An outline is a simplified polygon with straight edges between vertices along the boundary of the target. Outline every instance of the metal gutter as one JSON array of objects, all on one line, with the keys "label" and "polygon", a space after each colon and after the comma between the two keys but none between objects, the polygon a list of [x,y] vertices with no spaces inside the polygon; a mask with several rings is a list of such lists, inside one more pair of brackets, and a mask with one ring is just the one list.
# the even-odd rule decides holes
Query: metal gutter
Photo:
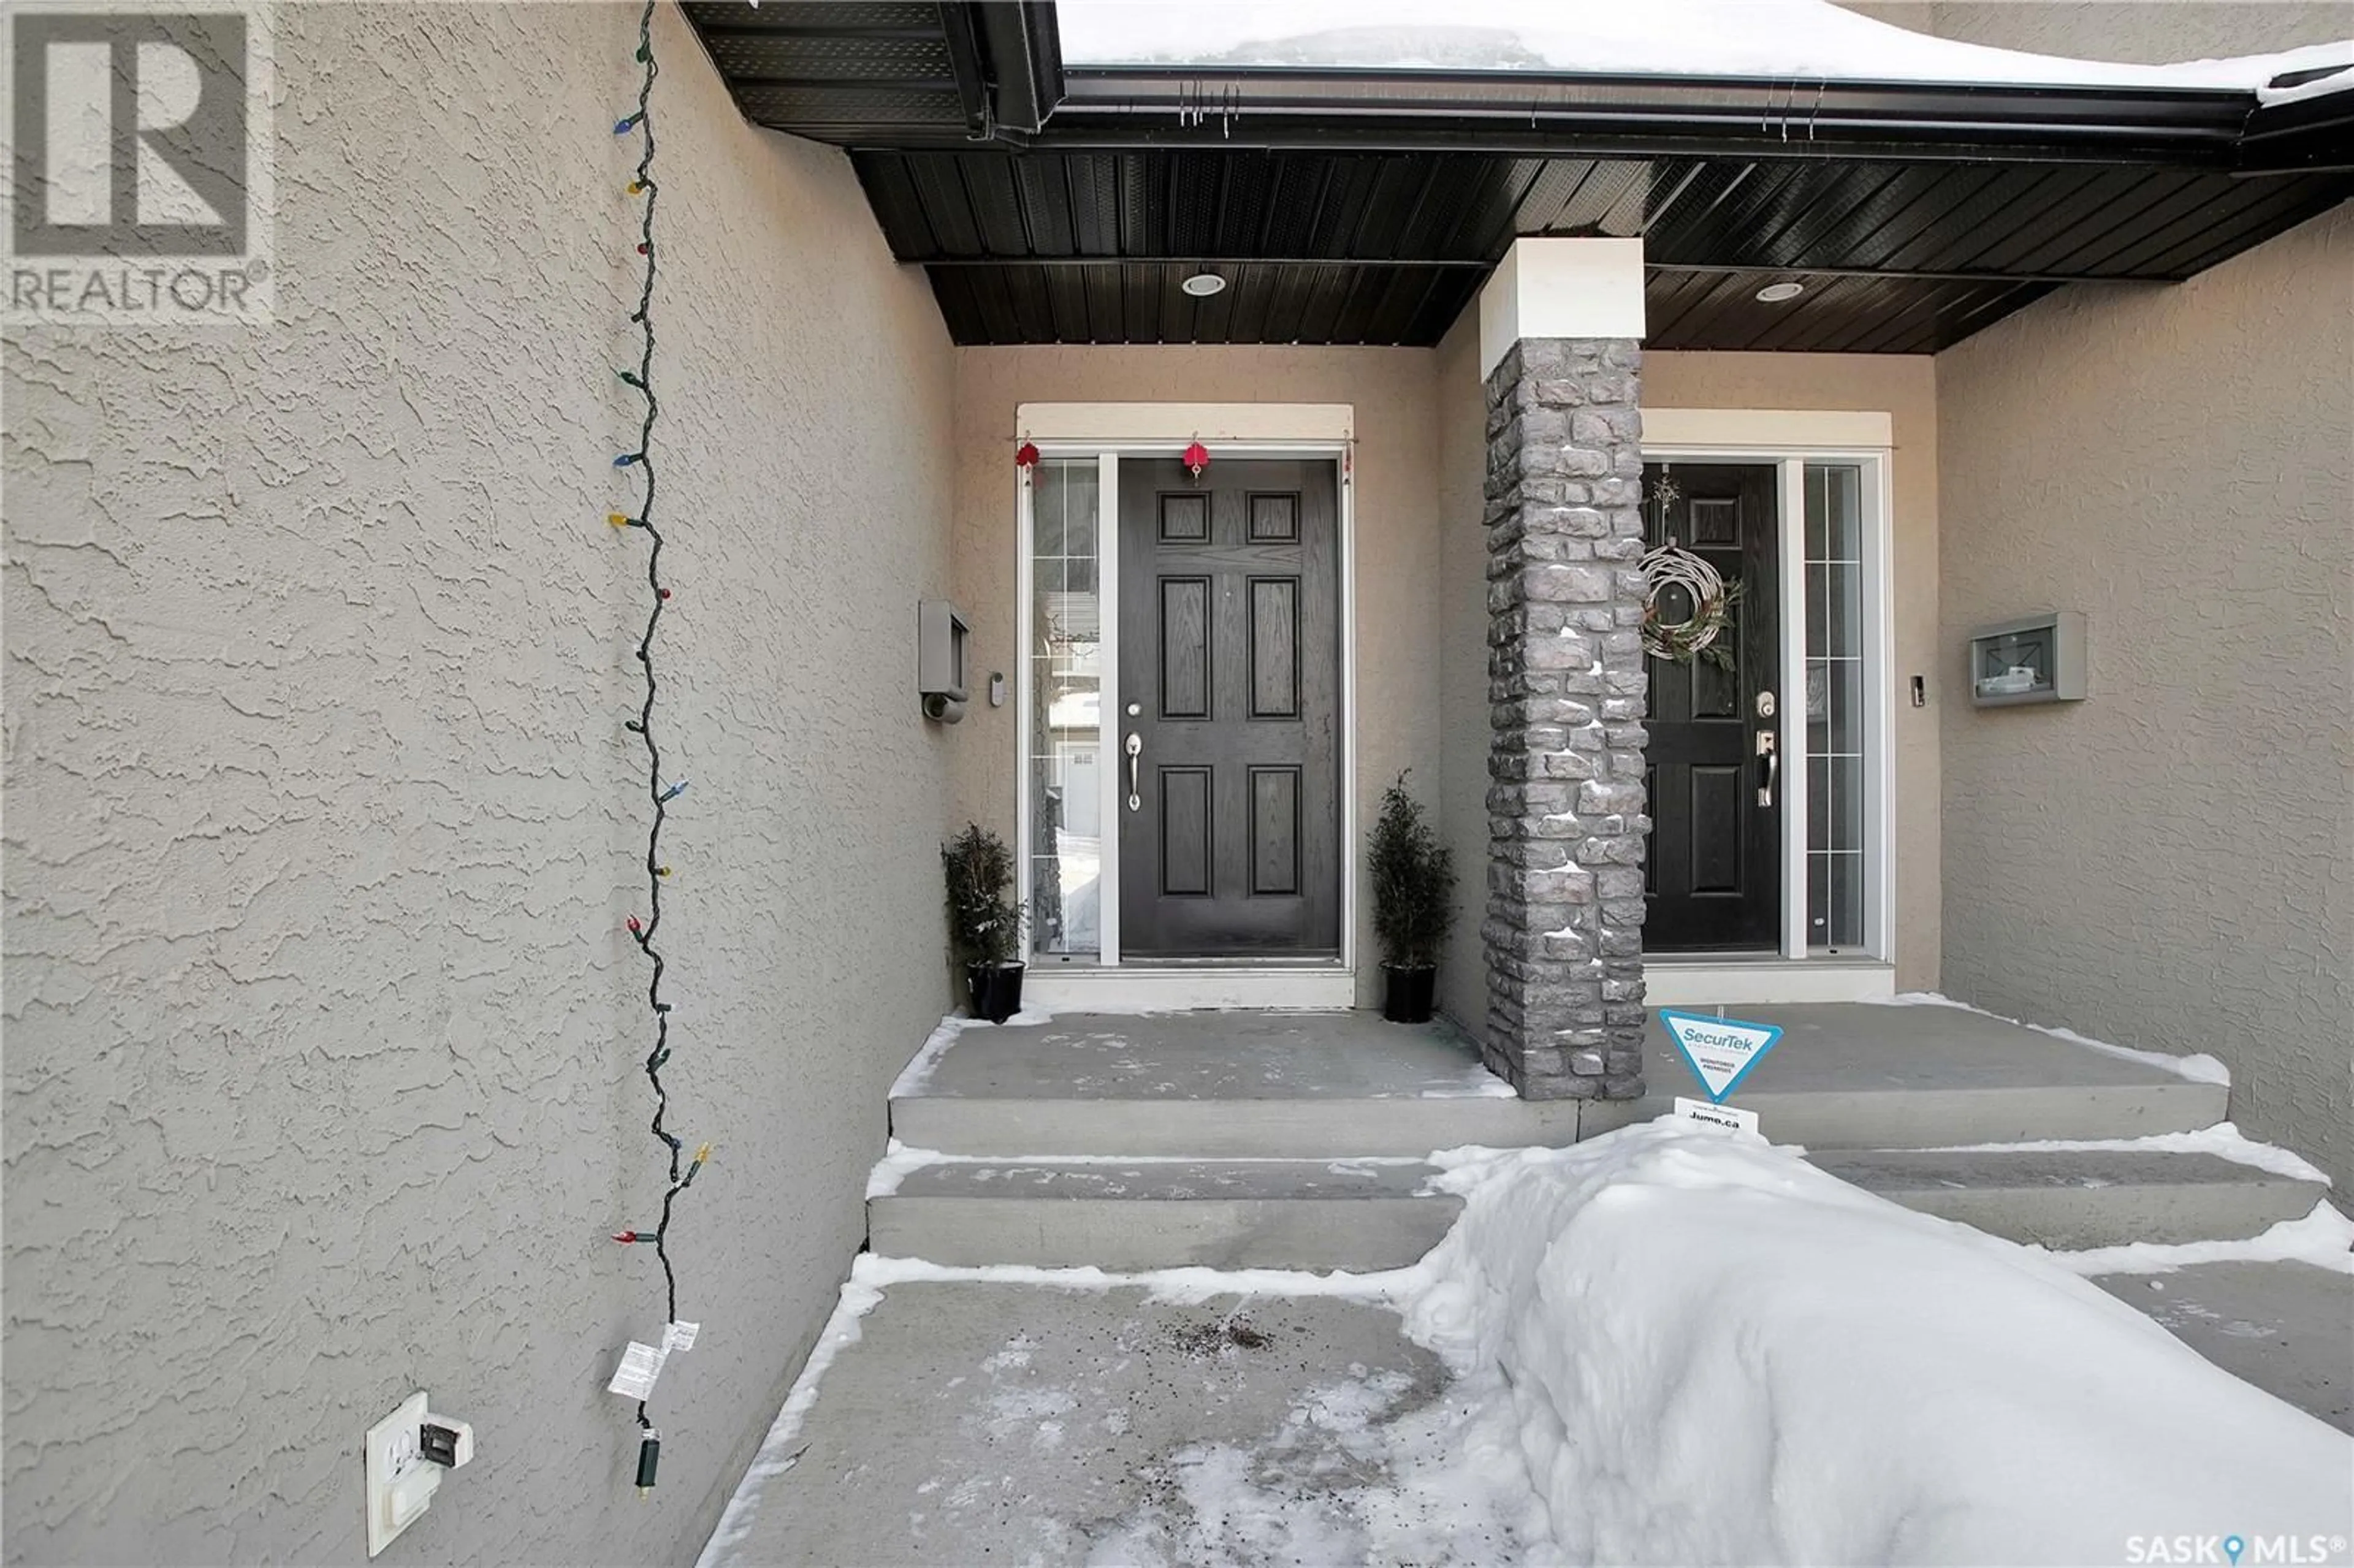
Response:
[{"label": "metal gutter", "polygon": [[1087,68],[1064,70],[1064,97],[1034,143],[1042,148],[1096,150],[1193,145],[1246,150],[1320,149],[1404,152],[1475,149],[1509,156],[1592,151],[1629,154],[2134,163],[2232,167],[2257,102],[2253,92],[2220,90],[2060,88],[1718,78],[1414,71]]}]

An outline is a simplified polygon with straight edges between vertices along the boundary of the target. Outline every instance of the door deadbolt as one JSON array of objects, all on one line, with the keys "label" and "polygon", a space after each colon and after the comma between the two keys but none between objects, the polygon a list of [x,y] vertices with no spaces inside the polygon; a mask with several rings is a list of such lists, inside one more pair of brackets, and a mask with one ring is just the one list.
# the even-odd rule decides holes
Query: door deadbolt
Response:
[{"label": "door deadbolt", "polygon": [[1775,716],[1776,709],[1776,694],[1770,690],[1760,690],[1755,696],[1755,715],[1762,719],[1769,719]]}]

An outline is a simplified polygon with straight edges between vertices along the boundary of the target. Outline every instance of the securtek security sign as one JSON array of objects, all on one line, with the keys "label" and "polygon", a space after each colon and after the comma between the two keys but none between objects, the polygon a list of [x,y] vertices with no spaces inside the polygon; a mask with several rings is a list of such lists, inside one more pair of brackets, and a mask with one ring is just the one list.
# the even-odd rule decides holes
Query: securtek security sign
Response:
[{"label": "securtek security sign", "polygon": [[1678,1049],[1714,1101],[1721,1101],[1738,1085],[1780,1038],[1784,1031],[1778,1026],[1661,1009],[1660,1016]]}]

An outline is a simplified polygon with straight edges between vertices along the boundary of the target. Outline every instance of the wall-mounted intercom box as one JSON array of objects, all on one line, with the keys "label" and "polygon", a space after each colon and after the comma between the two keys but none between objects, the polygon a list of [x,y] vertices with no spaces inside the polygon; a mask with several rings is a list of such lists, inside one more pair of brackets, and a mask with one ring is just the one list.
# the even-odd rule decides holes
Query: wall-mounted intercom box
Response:
[{"label": "wall-mounted intercom box", "polygon": [[1976,706],[1995,706],[2083,700],[2085,696],[2086,619],[2081,612],[2059,611],[2012,620],[1976,629],[1969,639],[1970,690]]},{"label": "wall-mounted intercom box", "polygon": [[966,662],[970,621],[949,600],[928,599],[919,601],[917,609],[917,685],[926,716],[938,722],[953,724],[961,720],[968,694]]}]

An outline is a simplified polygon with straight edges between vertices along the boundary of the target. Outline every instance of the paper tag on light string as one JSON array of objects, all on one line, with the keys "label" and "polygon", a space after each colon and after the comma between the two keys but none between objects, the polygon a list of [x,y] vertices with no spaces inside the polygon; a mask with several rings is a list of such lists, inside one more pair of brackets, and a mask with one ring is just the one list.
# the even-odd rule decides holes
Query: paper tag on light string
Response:
[{"label": "paper tag on light string", "polygon": [[609,1386],[609,1392],[628,1399],[642,1402],[649,1399],[669,1351],[632,1340],[627,1346],[621,1361]]},{"label": "paper tag on light string", "polygon": [[690,1351],[694,1346],[699,1329],[699,1323],[673,1321],[668,1326],[664,1348],[664,1354]]}]

